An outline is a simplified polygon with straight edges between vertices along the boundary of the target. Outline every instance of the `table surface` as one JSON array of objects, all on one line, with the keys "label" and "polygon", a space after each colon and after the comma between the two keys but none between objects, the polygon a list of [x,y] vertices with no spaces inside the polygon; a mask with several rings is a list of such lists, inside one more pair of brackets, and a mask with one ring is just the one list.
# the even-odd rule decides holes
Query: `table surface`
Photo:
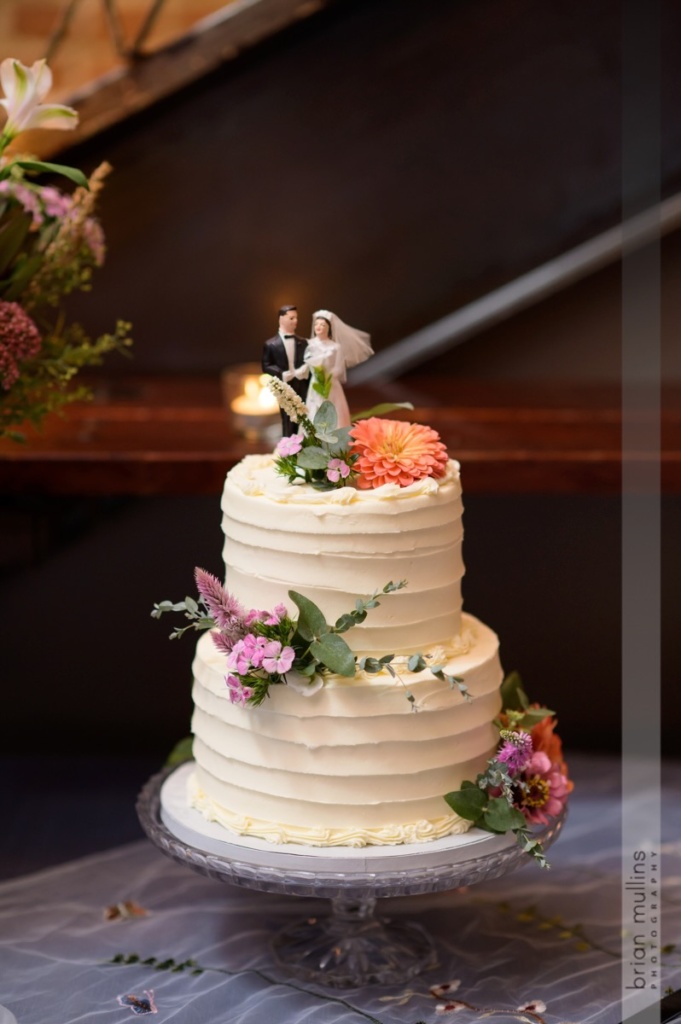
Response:
[{"label": "table surface", "polygon": [[[130,377],[96,383],[94,402],[68,406],[63,415],[47,418],[40,433],[28,430],[28,445],[0,439],[0,494],[96,495],[107,494],[155,495],[218,494],[226,471],[246,454],[268,448],[237,436],[222,404],[218,375],[199,377]],[[621,399],[618,387],[567,383],[482,381],[413,377],[378,387],[348,388],[348,396],[353,413],[384,401],[411,401],[415,408],[408,418],[437,428],[450,453],[464,465],[467,493],[619,493],[621,482]],[[671,387],[662,393],[662,490],[681,494],[681,388]],[[646,461],[646,452],[632,451],[627,457]]]},{"label": "table surface", "polygon": [[[624,946],[621,933],[622,867],[620,840],[619,766],[613,759],[577,758],[571,766],[576,785],[566,829],[550,852],[551,870],[543,871],[530,862],[514,873],[461,891],[378,901],[383,916],[406,916],[424,925],[436,941],[440,962],[435,969],[398,987],[334,991],[291,980],[273,963],[268,946],[272,934],[295,920],[325,910],[325,901],[250,891],[212,881],[166,858],[146,839],[0,885],[0,1004],[0,1024],[35,1024],[69,1024],[130,1019],[131,1007],[120,1004],[117,997],[131,995],[141,1001],[152,990],[158,1020],[202,1024],[261,1024],[265,1020],[313,1024],[414,1024],[445,1019],[429,987],[451,981],[460,983],[450,997],[467,1004],[456,1016],[458,1022],[515,1020],[533,1024],[618,1024],[623,1016],[620,998]],[[646,948],[645,956],[659,965],[658,994],[681,987],[681,763],[664,766],[663,813],[665,835],[659,858],[664,905],[658,948]],[[107,921],[105,909],[132,900],[146,913]],[[517,1010],[534,1000],[545,1004],[536,1017]]]}]

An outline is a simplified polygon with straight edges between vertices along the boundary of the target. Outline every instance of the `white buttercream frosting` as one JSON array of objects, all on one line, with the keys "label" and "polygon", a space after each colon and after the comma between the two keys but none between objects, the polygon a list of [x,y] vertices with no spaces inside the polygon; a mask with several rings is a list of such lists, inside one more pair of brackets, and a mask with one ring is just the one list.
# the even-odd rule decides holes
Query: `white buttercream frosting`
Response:
[{"label": "white buttercream frosting", "polygon": [[[490,629],[461,610],[461,493],[458,464],[450,460],[445,477],[421,480],[405,488],[389,485],[366,492],[347,487],[325,492],[290,484],[275,473],[273,456],[248,456],[227,475],[222,501],[227,588],[248,608],[269,609],[282,602],[293,611],[289,590],[299,591],[316,603],[331,622],[354,607],[355,600],[381,590],[388,581],[408,580],[406,589],[380,597],[380,607],[370,610],[365,622],[343,634],[357,656],[394,653],[394,674],[357,672],[353,678],[325,675],[324,684],[302,697],[299,686],[275,685],[259,708],[230,704],[225,659],[206,634],[199,641],[194,665],[194,753],[196,764],[189,800],[201,813],[232,831],[269,840],[319,846],[411,843],[434,839],[470,827],[447,806],[443,796],[483,770],[499,739],[493,721],[500,711],[498,639]],[[453,676],[462,677],[472,700],[468,702],[457,687],[425,670],[409,673],[405,655],[418,652]]]},{"label": "white buttercream frosting", "polygon": [[291,607],[289,590],[299,591],[320,606],[330,623],[353,608],[357,596],[368,596],[388,582],[407,579],[407,588],[381,599],[380,605],[345,638],[356,653],[380,655],[447,644],[460,633],[462,560],[461,492],[458,463],[450,461],[445,475],[440,480],[428,477],[403,488],[390,484],[366,492],[350,487],[320,492],[308,485],[293,486],[275,472],[273,456],[248,456],[227,475],[222,498],[226,587],[248,608],[268,609],[281,602]]}]

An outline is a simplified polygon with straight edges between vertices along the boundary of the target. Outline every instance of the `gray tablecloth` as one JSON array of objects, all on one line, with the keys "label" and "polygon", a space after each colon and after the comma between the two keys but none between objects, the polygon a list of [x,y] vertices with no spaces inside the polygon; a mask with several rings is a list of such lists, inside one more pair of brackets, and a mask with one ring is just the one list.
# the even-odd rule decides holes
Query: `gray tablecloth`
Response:
[{"label": "gray tablecloth", "polygon": [[[621,908],[623,891],[620,838],[619,769],[613,761],[577,761],[577,784],[564,832],[550,852],[551,869],[543,872],[531,862],[514,873],[463,891],[379,901],[381,915],[417,919],[435,938],[441,962],[436,968],[398,987],[335,991],[291,980],[273,963],[268,944],[274,932],[292,921],[324,909],[324,901],[252,892],[211,881],[170,860],[146,840],[0,885],[0,1024],[69,1024],[120,1022],[156,1009],[155,1020],[195,1024],[261,1024],[265,1021],[313,1024],[414,1024],[449,1019],[441,1008],[446,998],[432,996],[430,986],[450,981],[459,983],[450,998],[469,1005],[456,1010],[456,1021],[538,1020],[517,1008],[539,1001],[539,1017],[548,1024],[617,1024],[623,1017],[620,1001],[622,970]],[[665,901],[658,949],[645,951],[645,960],[659,963],[659,995],[681,984],[681,764],[665,766],[664,837],[659,866]],[[127,918],[105,908],[128,901],[140,908]]]}]

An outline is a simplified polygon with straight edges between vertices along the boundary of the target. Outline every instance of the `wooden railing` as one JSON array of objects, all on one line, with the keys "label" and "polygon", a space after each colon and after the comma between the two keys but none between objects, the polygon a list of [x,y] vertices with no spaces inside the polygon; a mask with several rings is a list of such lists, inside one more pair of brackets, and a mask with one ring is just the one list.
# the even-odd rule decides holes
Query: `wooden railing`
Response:
[{"label": "wooden railing", "polygon": [[[27,445],[0,440],[0,494],[101,495],[160,495],[219,494],[226,471],[247,453],[267,450],[265,446],[248,442],[234,432],[221,401],[219,380],[215,377],[127,379],[98,385],[95,402],[70,407],[63,418],[51,417],[39,434],[29,431]],[[539,383],[529,384],[414,378],[376,390],[367,387],[350,389],[349,398],[353,410],[368,408],[379,400],[412,400],[414,412],[399,414],[437,428],[450,453],[462,463],[466,492],[495,493],[618,493],[621,483],[621,419],[619,390],[611,387]],[[662,485],[665,492],[681,494],[681,388],[663,394]],[[628,459],[648,460],[646,452],[631,452]]]}]

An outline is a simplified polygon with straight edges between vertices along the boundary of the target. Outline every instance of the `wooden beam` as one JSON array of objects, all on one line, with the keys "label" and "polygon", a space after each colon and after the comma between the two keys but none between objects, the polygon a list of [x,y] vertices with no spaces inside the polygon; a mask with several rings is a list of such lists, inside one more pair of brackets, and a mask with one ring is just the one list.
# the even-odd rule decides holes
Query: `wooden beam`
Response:
[{"label": "wooden beam", "polygon": [[198,22],[190,32],[169,46],[152,53],[133,56],[129,65],[108,73],[72,95],[60,98],[65,103],[76,108],[79,114],[79,126],[69,133],[40,130],[23,133],[21,141],[23,150],[47,159],[169,96],[214,70],[240,53],[290,25],[319,11],[330,0],[234,0],[218,12]]}]

